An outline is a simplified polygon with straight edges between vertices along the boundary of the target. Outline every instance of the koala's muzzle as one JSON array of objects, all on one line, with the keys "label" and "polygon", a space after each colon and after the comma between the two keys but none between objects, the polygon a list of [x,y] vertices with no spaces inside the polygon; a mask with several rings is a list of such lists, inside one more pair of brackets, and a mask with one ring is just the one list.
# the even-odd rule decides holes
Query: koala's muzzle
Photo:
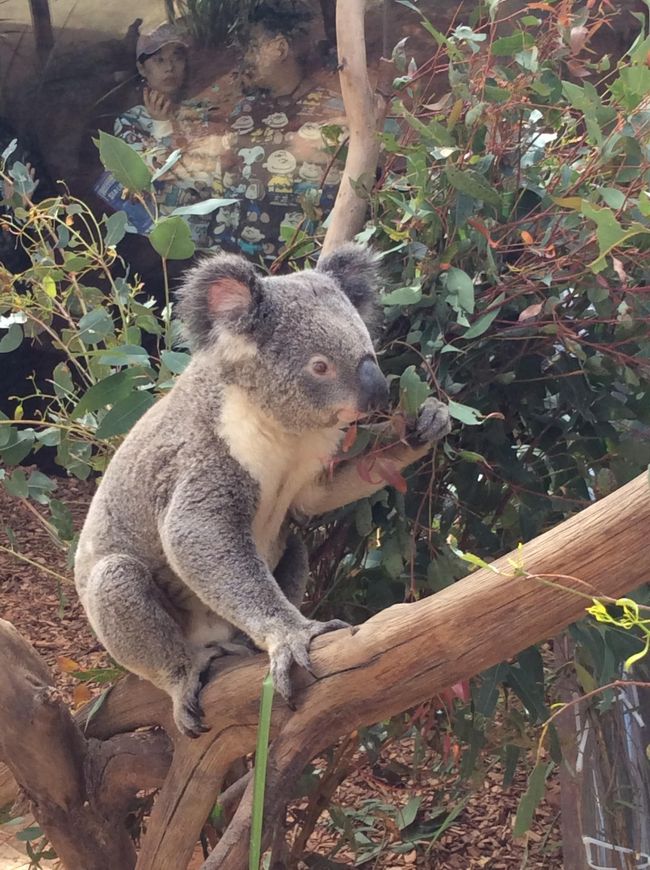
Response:
[{"label": "koala's muzzle", "polygon": [[358,406],[360,411],[365,412],[384,408],[388,405],[389,390],[387,381],[374,359],[366,356],[358,366],[357,373],[359,388],[359,397]]}]

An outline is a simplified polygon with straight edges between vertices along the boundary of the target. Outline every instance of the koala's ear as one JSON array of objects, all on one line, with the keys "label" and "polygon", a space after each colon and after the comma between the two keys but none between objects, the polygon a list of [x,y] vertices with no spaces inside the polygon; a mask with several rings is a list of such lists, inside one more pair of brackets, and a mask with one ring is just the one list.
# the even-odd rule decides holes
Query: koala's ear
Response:
[{"label": "koala's ear", "polygon": [[177,303],[176,312],[183,325],[183,331],[193,351],[209,345],[215,326],[228,323],[234,325],[239,321],[246,321],[261,299],[261,287],[259,279],[251,263],[241,256],[229,254],[218,254],[206,258],[198,265],[188,271],[182,284],[176,292]]},{"label": "koala's ear", "polygon": [[346,243],[331,253],[319,259],[316,269],[332,276],[359,312],[369,329],[374,329],[378,320],[378,291],[379,275],[378,260],[375,254],[367,248],[353,243]]}]

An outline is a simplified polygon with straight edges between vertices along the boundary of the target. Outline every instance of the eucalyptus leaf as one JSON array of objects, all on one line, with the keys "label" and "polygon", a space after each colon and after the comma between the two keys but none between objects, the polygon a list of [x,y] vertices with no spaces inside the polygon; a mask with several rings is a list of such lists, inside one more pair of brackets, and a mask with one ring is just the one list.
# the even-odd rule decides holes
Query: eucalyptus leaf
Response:
[{"label": "eucalyptus leaf", "polygon": [[161,361],[172,374],[179,374],[183,372],[191,360],[191,357],[188,353],[166,350],[161,353]]},{"label": "eucalyptus leaf", "polygon": [[447,273],[446,287],[448,292],[456,294],[460,307],[469,314],[473,313],[475,305],[474,286],[471,277],[464,271],[455,267],[450,267]]},{"label": "eucalyptus leaf", "polygon": [[152,183],[156,181],[168,172],[182,157],[182,149],[174,149],[165,161],[153,174],[151,178]]},{"label": "eucalyptus leaf", "polygon": [[219,208],[235,204],[240,201],[235,198],[211,198],[190,205],[177,207],[171,212],[171,216],[194,215],[204,215],[214,211]]},{"label": "eucalyptus leaf", "polygon": [[112,173],[119,183],[130,192],[140,193],[151,189],[152,176],[150,171],[140,154],[122,139],[118,138],[100,130],[98,147],[100,159],[106,170]]},{"label": "eucalyptus leaf", "polygon": [[449,166],[445,168],[445,173],[450,184],[456,189],[462,193],[476,200],[480,200],[495,206],[501,205],[501,197],[494,187],[479,173],[470,169],[458,169],[457,167]]},{"label": "eucalyptus leaf", "polygon": [[384,294],[380,297],[381,304],[385,306],[404,305],[408,305],[415,304],[421,300],[422,296],[422,292],[420,286],[408,286],[402,287],[388,293]]},{"label": "eucalyptus leaf", "polygon": [[125,434],[150,407],[154,404],[155,400],[150,392],[142,390],[132,393],[125,398],[118,401],[102,420],[96,432],[97,438],[106,439]]},{"label": "eucalyptus leaf", "polygon": [[519,837],[524,835],[531,827],[535,811],[543,797],[545,788],[546,778],[554,766],[553,762],[538,762],[529,778],[526,791],[520,801],[517,812],[512,836]]},{"label": "eucalyptus leaf", "polygon": [[192,239],[188,224],[180,216],[173,216],[157,222],[149,235],[149,239],[153,247],[159,255],[165,259],[188,259],[195,253],[195,245]]},{"label": "eucalyptus leaf", "polygon": [[400,392],[401,402],[405,412],[409,416],[416,416],[421,405],[430,394],[430,389],[417,372],[414,366],[409,366],[402,374],[400,378]]},{"label": "eucalyptus leaf", "polygon": [[107,246],[116,246],[124,237],[126,233],[126,229],[128,222],[128,216],[125,211],[119,210],[109,216],[104,216],[104,221],[106,228],[106,232],[104,241]]},{"label": "eucalyptus leaf", "polygon": [[18,323],[12,323],[9,327],[5,335],[0,340],[0,353],[9,353],[17,349],[21,344],[23,340],[23,331],[21,327]]},{"label": "eucalyptus leaf", "polygon": [[499,314],[501,310],[501,305],[505,299],[505,293],[501,293],[491,305],[491,310],[479,317],[472,324],[463,335],[463,339],[471,339],[476,338],[485,333]]},{"label": "eucalyptus leaf", "polygon": [[475,408],[450,400],[448,404],[450,416],[458,421],[470,426],[479,425],[483,423],[482,415]]}]

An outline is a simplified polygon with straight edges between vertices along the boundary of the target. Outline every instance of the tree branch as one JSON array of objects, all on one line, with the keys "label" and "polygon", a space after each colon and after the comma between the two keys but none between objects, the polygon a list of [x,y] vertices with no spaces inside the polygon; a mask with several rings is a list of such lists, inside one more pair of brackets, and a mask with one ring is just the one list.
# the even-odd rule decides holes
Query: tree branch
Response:
[{"label": "tree branch", "polygon": [[[311,650],[315,677],[301,671],[295,674],[297,709],[293,714],[280,699],[274,706],[265,809],[265,842],[306,763],[344,734],[398,713],[558,632],[585,613],[585,593],[618,598],[646,581],[647,569],[639,554],[645,551],[650,515],[650,491],[645,474],[540,537],[437,594],[414,604],[395,605],[364,623],[355,634],[347,630],[316,639]],[[170,724],[168,699],[135,677],[122,681],[88,724],[88,733],[106,738],[151,722],[164,723],[175,744],[174,759],[153,810],[137,865],[138,870],[186,867],[203,824],[216,799],[230,763],[254,750],[261,682],[269,666],[265,655],[229,664],[204,692],[202,700],[212,731],[194,741],[179,736]],[[38,738],[27,747],[28,764],[23,762],[25,725],[20,740],[6,737],[5,721],[0,728],[0,750],[31,794],[51,781],[49,764],[35,748],[54,745],[51,728],[47,743],[42,737],[51,716],[37,708],[30,713]],[[229,826],[203,866],[203,870],[243,870],[247,867],[252,789],[250,783]],[[5,709],[11,697],[11,667],[0,678],[0,706]],[[58,789],[83,791],[73,764]],[[77,734],[67,741],[81,762]],[[548,579],[562,574],[557,585]],[[85,866],[78,860],[68,867]]]}]

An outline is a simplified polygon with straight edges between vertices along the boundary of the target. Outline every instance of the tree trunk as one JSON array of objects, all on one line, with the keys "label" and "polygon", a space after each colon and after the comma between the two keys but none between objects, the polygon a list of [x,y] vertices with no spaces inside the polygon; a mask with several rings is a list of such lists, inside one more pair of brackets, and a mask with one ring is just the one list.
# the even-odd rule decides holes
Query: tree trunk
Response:
[{"label": "tree trunk", "polygon": [[365,0],[338,0],[336,10],[336,25],[338,57],[341,89],[349,132],[348,152],[344,171],[337,197],[331,213],[322,251],[327,254],[355,236],[363,226],[368,205],[368,194],[374,184],[379,151],[377,132],[380,115],[377,102],[368,77],[364,28]]},{"label": "tree trunk", "polygon": [[[305,764],[342,735],[398,713],[550,636],[582,616],[593,595],[618,598],[647,580],[646,560],[642,558],[650,525],[650,492],[645,474],[545,534],[430,598],[411,604],[396,605],[370,619],[355,632],[345,630],[315,640],[312,658],[315,676],[296,672],[296,711],[292,713],[281,700],[274,705],[265,808],[266,839]],[[164,723],[176,744],[172,764],[156,802],[137,863],[138,870],[186,867],[202,826],[217,797],[225,774],[233,761],[254,750],[260,688],[268,666],[265,655],[230,664],[204,692],[202,700],[212,731],[194,741],[179,737],[169,723],[169,704],[161,693],[136,678],[128,678],[113,691],[86,729],[89,735],[106,739],[142,724]],[[247,869],[252,789],[249,785],[226,832],[203,866],[203,870],[243,870]],[[36,793],[44,774],[32,765],[24,765],[21,758],[30,730],[23,726],[21,743],[2,740],[0,752],[30,795]],[[6,673],[0,683],[0,732],[3,736],[25,692],[35,690],[24,681],[8,692]],[[64,856],[70,870],[83,870],[85,863]],[[57,741],[49,733],[48,754]],[[43,728],[36,720],[30,728]]]}]

